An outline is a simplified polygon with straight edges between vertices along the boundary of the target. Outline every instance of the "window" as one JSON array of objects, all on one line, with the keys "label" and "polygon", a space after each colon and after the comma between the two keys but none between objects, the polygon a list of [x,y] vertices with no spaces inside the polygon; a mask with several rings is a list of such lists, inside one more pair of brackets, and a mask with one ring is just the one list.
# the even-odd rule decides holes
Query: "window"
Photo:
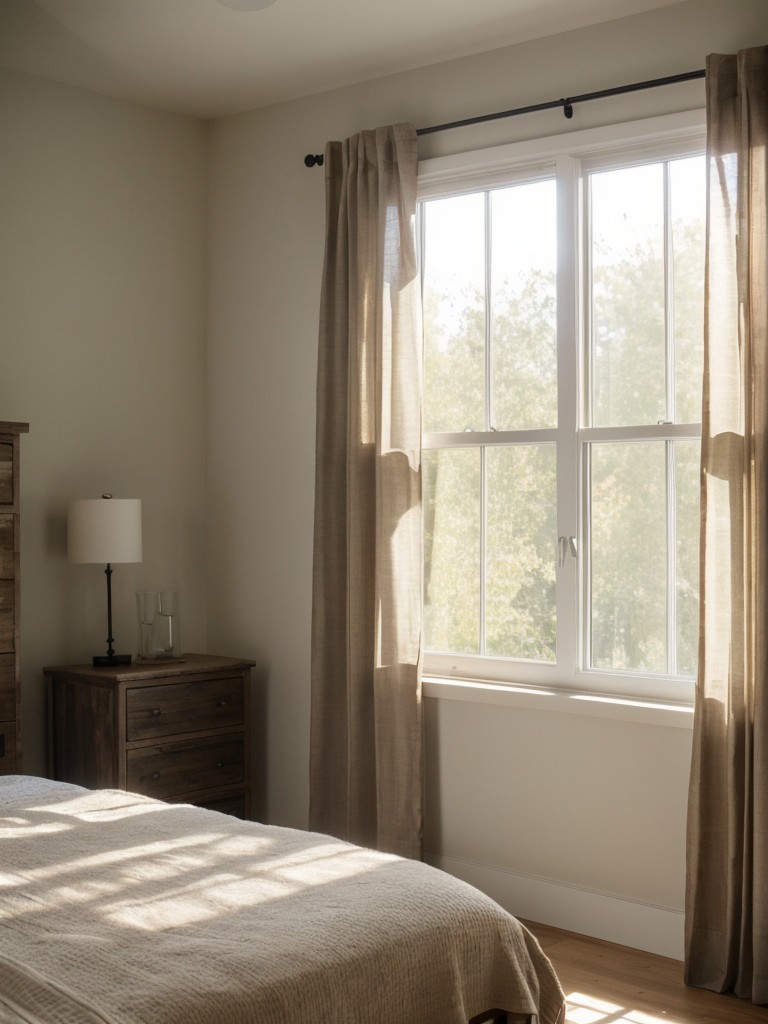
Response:
[{"label": "window", "polygon": [[420,230],[425,330],[424,468],[425,556],[424,582],[425,666],[427,673],[519,683],[535,683],[672,700],[691,699],[698,633],[698,490],[703,312],[705,169],[700,119],[689,115],[662,119],[638,140],[630,127],[560,136],[548,145],[528,143],[479,156],[430,161],[420,175]]}]

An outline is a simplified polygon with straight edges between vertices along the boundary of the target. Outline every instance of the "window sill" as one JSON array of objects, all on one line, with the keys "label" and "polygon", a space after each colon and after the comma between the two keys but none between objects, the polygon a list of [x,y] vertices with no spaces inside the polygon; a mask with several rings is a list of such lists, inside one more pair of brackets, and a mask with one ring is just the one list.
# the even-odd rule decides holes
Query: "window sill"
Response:
[{"label": "window sill", "polygon": [[500,705],[530,710],[541,710],[622,720],[651,725],[693,729],[693,704],[667,702],[550,687],[539,687],[496,683],[491,681],[470,680],[423,675],[423,695],[428,698]]}]

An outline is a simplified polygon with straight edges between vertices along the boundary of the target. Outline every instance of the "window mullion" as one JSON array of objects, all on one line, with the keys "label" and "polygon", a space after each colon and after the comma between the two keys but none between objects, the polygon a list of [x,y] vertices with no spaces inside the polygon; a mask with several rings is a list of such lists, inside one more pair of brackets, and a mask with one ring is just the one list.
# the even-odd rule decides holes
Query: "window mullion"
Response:
[{"label": "window mullion", "polygon": [[481,445],[479,449],[480,459],[480,502],[481,506],[480,513],[481,517],[480,532],[480,600],[479,647],[481,656],[486,653],[486,607],[487,555],[487,470],[486,447]]},{"label": "window mullion", "polygon": [[484,195],[484,228],[485,250],[484,254],[485,264],[484,268],[485,286],[485,322],[484,326],[485,342],[485,416],[484,431],[494,430],[493,373],[494,352],[493,347],[492,284],[493,273],[492,260],[492,242],[491,193],[487,190]]},{"label": "window mullion", "polygon": [[666,402],[666,420],[671,423],[676,422],[675,395],[674,336],[674,308],[673,251],[670,182],[670,166],[668,161],[663,162],[663,189],[664,261],[665,315],[665,360]]},{"label": "window mullion", "polygon": [[[663,202],[665,319],[666,419],[673,425],[676,421],[675,397],[674,330],[674,271],[670,179],[670,165],[668,160],[662,163],[663,173]],[[675,455],[674,442],[669,440],[665,443],[667,535],[667,639],[667,671],[669,675],[676,675],[677,599],[676,572],[676,546]]]},{"label": "window mullion", "polygon": [[[493,429],[493,341],[491,292],[493,271],[492,264],[492,241],[491,192],[486,189],[484,197],[485,320],[484,328],[485,340],[485,373],[484,430],[488,432]],[[488,504],[487,499],[487,462],[485,445],[480,445],[480,454],[481,519],[480,528],[480,653],[484,655],[486,651],[486,609]]]},{"label": "window mullion", "polygon": [[592,667],[592,605],[591,582],[591,553],[592,549],[591,536],[591,458],[592,446],[584,441],[580,446],[580,471],[582,530],[581,574],[580,591],[581,595],[579,633],[581,647],[580,654],[579,667],[586,670]]},{"label": "window mullion", "polygon": [[[578,424],[580,397],[579,376],[579,328],[578,249],[579,241],[578,196],[579,186],[577,160],[563,154],[556,163],[557,201],[557,342],[558,388],[557,465],[557,538],[553,538],[557,558],[558,536],[579,538],[578,492]],[[578,663],[578,561],[581,557],[580,550],[575,558],[566,554],[562,565],[556,562],[557,665],[564,678],[572,678]]]},{"label": "window mullion", "polygon": [[677,542],[676,519],[676,492],[675,441],[667,441],[665,446],[666,450],[667,506],[667,673],[673,677],[677,671],[677,605],[676,552]]}]

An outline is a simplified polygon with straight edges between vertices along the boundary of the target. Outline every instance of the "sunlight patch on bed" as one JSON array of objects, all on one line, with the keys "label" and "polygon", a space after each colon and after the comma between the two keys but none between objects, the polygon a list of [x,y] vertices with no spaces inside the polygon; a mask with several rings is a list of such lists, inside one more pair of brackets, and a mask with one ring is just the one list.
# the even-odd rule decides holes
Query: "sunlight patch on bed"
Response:
[{"label": "sunlight patch on bed", "polygon": [[[97,806],[92,793],[77,794],[60,801],[35,800],[7,821],[10,835],[20,835],[16,845],[16,869],[0,876],[0,887],[23,894],[8,916],[27,918],[42,914],[76,912],[139,931],[160,931],[229,916],[248,906],[257,907],[292,899],[305,891],[339,883],[378,870],[396,860],[391,855],[358,849],[340,840],[317,836],[308,846],[285,830],[285,843],[259,827],[227,833],[219,824],[219,816],[196,817],[193,833],[178,835],[174,830],[186,826],[188,807],[153,802],[121,791],[100,791]],[[56,834],[66,832],[75,839],[73,858],[46,860],[38,843],[40,834],[52,834],[55,853]],[[92,853],[91,836],[103,833],[107,845]]]},{"label": "sunlight patch on bed", "polygon": [[344,878],[349,878],[378,869],[390,862],[393,858],[389,855],[367,850],[344,847],[340,848],[334,844],[326,846],[317,846],[310,849],[299,849],[286,856],[273,858],[266,864],[262,863],[254,865],[259,873],[269,872],[269,874],[300,882],[305,886],[322,884],[327,881],[334,881]]},{"label": "sunlight patch on bed", "polygon": [[26,880],[23,876],[10,873],[0,873],[0,889],[7,889],[24,886],[26,884]]},{"label": "sunlight patch on bed", "polygon": [[352,847],[344,841],[331,839],[327,842],[295,849],[289,853],[266,860],[254,860],[253,855],[256,851],[251,836],[233,836],[222,839],[211,852],[216,854],[218,861],[228,860],[237,861],[240,868],[251,876],[274,876],[306,886],[320,885],[374,870],[397,860],[393,855],[371,850],[362,850]]},{"label": "sunlight patch on bed", "polygon": [[[164,813],[169,809],[167,804],[153,802],[148,798],[133,795],[133,802],[127,802],[125,791],[113,791],[114,801],[110,806],[93,807],[88,800],[89,794],[47,804],[37,805],[29,808],[30,812],[62,815],[88,822],[99,822],[122,819],[150,813]],[[109,791],[103,790],[101,792],[105,797],[110,795]]]},{"label": "sunlight patch on bed", "polygon": [[36,837],[41,835],[67,831],[72,827],[64,822],[50,822],[46,824],[37,824],[21,818],[5,818],[0,820],[0,836],[3,840],[15,838],[28,838],[32,828]]},{"label": "sunlight patch on bed", "polygon": [[[127,927],[150,931],[186,926],[219,917],[233,909],[241,908],[243,904],[243,882],[239,879],[226,880],[208,877],[195,887],[180,889],[177,893],[166,897],[121,903],[105,909],[103,916],[116,924]],[[247,901],[250,906],[283,898],[291,894],[281,882],[260,882],[257,899],[252,898]]]},{"label": "sunlight patch on bed", "polygon": [[382,865],[382,857],[389,858],[374,851],[364,851],[368,856],[335,843],[299,851],[265,864],[238,863],[238,871],[214,873],[219,859],[211,849],[206,873],[193,881],[185,882],[180,872],[174,872],[181,880],[175,891],[160,898],[123,899],[102,909],[102,915],[120,926],[152,931],[180,927],[223,916],[234,910],[276,902],[299,894],[306,889],[361,875],[377,869]]},{"label": "sunlight patch on bed", "polygon": [[[72,861],[62,864],[57,863],[32,869],[25,873],[30,881],[48,879],[64,873],[78,873],[106,866],[114,867],[122,863],[145,861],[148,865],[156,857],[167,857],[168,855],[188,853],[190,847],[200,848],[217,841],[218,835],[201,834],[194,836],[185,836],[174,839],[166,839],[128,847],[124,849],[108,849],[101,853],[87,855],[76,861]],[[205,864],[205,859],[201,858],[196,864]]]},{"label": "sunlight patch on bed", "polygon": [[[37,864],[31,856],[22,870],[0,877],[0,887],[23,889],[28,898],[14,909],[14,915],[26,916],[72,907],[87,907],[91,913],[125,927],[143,930],[162,930],[225,916],[243,905],[263,905],[293,897],[304,890],[338,882],[376,870],[395,858],[375,851],[359,851],[338,839],[293,849],[271,858],[268,853],[275,840],[251,833],[227,836],[217,830],[117,847],[63,862]],[[77,831],[78,821],[42,823],[31,830],[27,823],[27,839],[34,840],[41,831]],[[162,885],[162,898],[154,899],[147,894]],[[38,892],[45,892],[45,900],[36,898]]]}]

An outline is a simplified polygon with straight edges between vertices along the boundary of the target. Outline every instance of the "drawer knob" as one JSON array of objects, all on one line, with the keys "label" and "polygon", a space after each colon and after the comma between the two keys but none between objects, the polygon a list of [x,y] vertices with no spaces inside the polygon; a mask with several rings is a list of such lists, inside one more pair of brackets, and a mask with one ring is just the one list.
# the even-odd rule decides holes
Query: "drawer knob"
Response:
[{"label": "drawer knob", "polygon": [[217,768],[223,768],[223,766],[224,766],[222,761],[218,761],[216,765]]},{"label": "drawer knob", "polygon": [[159,780],[160,776],[160,772],[156,771],[154,773],[153,771],[151,778],[155,781]]},{"label": "drawer knob", "polygon": [[157,708],[154,708],[152,712],[153,716],[159,716],[161,713],[161,709]]},{"label": "drawer knob", "polygon": [[218,701],[217,706],[222,708],[227,706],[227,701],[223,699],[222,699]]}]

